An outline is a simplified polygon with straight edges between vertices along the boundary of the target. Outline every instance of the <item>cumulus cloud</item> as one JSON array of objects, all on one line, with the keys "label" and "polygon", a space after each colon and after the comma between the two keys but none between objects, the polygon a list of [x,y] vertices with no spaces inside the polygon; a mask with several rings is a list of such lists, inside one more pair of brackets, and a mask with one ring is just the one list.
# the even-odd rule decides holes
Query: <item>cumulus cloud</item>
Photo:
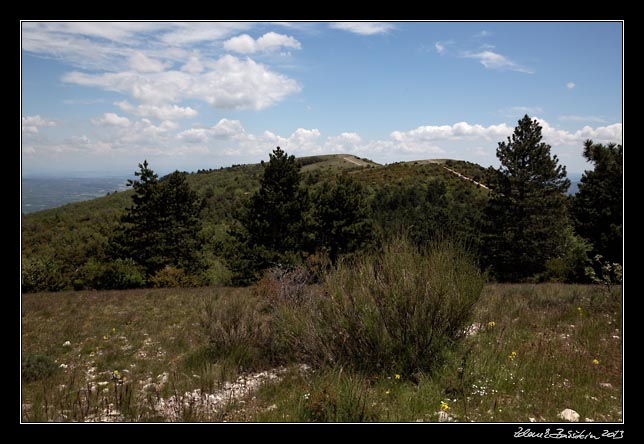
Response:
[{"label": "cumulus cloud", "polygon": [[97,119],[92,119],[92,123],[96,125],[104,125],[125,127],[130,125],[130,122],[128,118],[119,116],[114,113],[104,113],[102,117]]},{"label": "cumulus cloud", "polygon": [[484,51],[473,53],[465,53],[463,57],[477,59],[486,69],[501,70],[507,70],[531,74],[535,72],[528,68],[522,66],[510,60],[506,57],[490,50],[484,50]]},{"label": "cumulus cloud", "polygon": [[177,135],[177,138],[185,140],[190,143],[203,143],[207,142],[211,139],[217,139],[226,140],[237,139],[242,140],[246,135],[246,131],[239,120],[231,120],[224,118],[210,128],[193,128],[183,131]]},{"label": "cumulus cloud", "polygon": [[542,131],[545,141],[551,145],[574,146],[581,146],[585,140],[590,139],[598,143],[621,143],[623,131],[621,122],[609,125],[597,127],[585,126],[580,129],[573,132],[553,127],[550,123],[543,119],[536,118],[542,127]]},{"label": "cumulus cloud", "polygon": [[278,50],[283,48],[292,49],[301,49],[301,43],[294,38],[290,36],[273,32],[269,32],[255,40],[247,34],[243,34],[232,38],[224,42],[224,48],[228,50],[244,54],[250,54],[258,52],[269,52]]},{"label": "cumulus cloud", "polygon": [[113,103],[123,111],[132,114],[143,117],[151,117],[160,120],[175,120],[185,118],[190,118],[195,116],[199,113],[191,107],[181,107],[177,105],[160,105],[162,106],[148,105],[144,104],[135,106],[126,101],[122,101]]},{"label": "cumulus cloud", "polygon": [[392,23],[382,22],[336,22],[329,24],[331,28],[342,30],[361,35],[372,35],[386,33],[396,28]]},{"label": "cumulus cloud", "polygon": [[352,152],[359,146],[362,141],[360,135],[354,132],[344,132],[337,136],[333,136],[329,137],[325,143],[325,147],[326,151],[331,152],[335,152],[348,153]]},{"label": "cumulus cloud", "polygon": [[501,137],[506,136],[513,130],[507,124],[492,125],[485,127],[478,124],[472,125],[466,122],[459,122],[452,125],[442,125],[438,126],[434,125],[421,126],[408,131],[395,131],[391,133],[391,138],[397,142],[406,143],[415,143],[429,141],[448,140],[452,139],[481,138],[487,140],[495,140]]},{"label": "cumulus cloud", "polygon": [[35,134],[39,133],[39,128],[44,127],[51,127],[56,125],[54,121],[47,119],[43,118],[39,115],[35,115],[29,116],[22,117],[21,121],[22,133],[25,134]]},{"label": "cumulus cloud", "polygon": [[577,86],[576,85],[574,82],[567,82],[566,85],[567,88],[569,89],[573,89]]},{"label": "cumulus cloud", "polygon": [[143,103],[157,106],[189,98],[201,99],[217,108],[232,109],[250,109],[259,110],[264,109],[292,94],[300,91],[300,87],[295,80],[274,72],[251,59],[242,60],[230,55],[225,55],[216,60],[206,63],[204,72],[194,73],[173,70],[162,72],[145,74],[129,71],[114,73],[91,74],[78,72],[67,73],[61,78],[64,82],[87,86],[92,86],[128,94]]},{"label": "cumulus cloud", "polygon": [[435,49],[438,54],[442,54],[444,53],[446,49],[444,44],[440,42],[436,42],[434,45]]}]

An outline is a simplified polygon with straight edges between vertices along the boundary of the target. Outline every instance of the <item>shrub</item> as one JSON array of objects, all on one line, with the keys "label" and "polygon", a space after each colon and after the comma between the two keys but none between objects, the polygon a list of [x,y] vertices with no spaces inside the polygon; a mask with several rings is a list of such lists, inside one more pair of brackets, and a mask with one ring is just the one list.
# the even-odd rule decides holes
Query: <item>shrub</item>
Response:
[{"label": "shrub", "polygon": [[309,285],[312,280],[312,276],[307,269],[301,266],[287,267],[283,266],[269,269],[255,286],[254,291],[261,298],[274,305],[281,305],[285,304],[291,306],[293,305],[298,306],[303,304],[307,298],[311,298],[311,293]]},{"label": "shrub", "polygon": [[88,288],[93,289],[123,289],[144,287],[145,283],[144,270],[131,259],[118,259],[106,262],[101,262],[94,259],[90,258],[82,268],[80,274],[80,278],[74,281],[74,285],[76,289]]},{"label": "shrub", "polygon": [[200,281],[198,277],[187,274],[184,269],[170,265],[166,265],[164,268],[158,271],[152,276],[149,279],[150,284],[154,287],[161,288],[194,287],[199,285]]},{"label": "shrub", "polygon": [[65,289],[66,283],[58,264],[54,259],[46,256],[32,259],[22,257],[21,274],[22,279],[21,286],[23,292],[58,291]]},{"label": "shrub", "polygon": [[58,367],[52,358],[46,355],[32,354],[22,356],[22,377],[23,381],[27,382],[40,380],[48,377],[54,374]]},{"label": "shrub", "polygon": [[435,369],[446,351],[463,337],[474,305],[480,296],[483,286],[483,279],[472,258],[449,240],[434,244],[427,249],[420,250],[406,239],[398,237],[384,246],[380,253],[367,255],[350,262],[342,260],[326,277],[324,284],[324,295],[314,304],[291,310],[282,309],[279,313],[280,336],[286,339],[292,350],[300,351],[302,357],[315,364],[339,365],[370,372],[390,372],[410,374]]}]

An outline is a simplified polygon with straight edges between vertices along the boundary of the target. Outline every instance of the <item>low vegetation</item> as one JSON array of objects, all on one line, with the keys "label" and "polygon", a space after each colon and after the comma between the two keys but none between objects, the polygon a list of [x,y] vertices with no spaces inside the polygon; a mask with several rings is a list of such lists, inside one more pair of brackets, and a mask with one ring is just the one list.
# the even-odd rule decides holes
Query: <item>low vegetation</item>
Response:
[{"label": "low vegetation", "polygon": [[622,421],[622,337],[620,288],[558,284],[486,284],[465,329],[465,337],[448,350],[433,372],[407,372],[396,367],[363,369],[331,364],[305,366],[296,354],[285,353],[284,340],[268,327],[276,314],[257,286],[247,288],[146,289],[125,291],[38,293],[22,295],[22,340],[23,354],[22,417],[24,421],[360,421],[388,421],[405,422],[451,420],[456,421],[559,421],[557,414],[567,407],[579,412],[581,420]]}]

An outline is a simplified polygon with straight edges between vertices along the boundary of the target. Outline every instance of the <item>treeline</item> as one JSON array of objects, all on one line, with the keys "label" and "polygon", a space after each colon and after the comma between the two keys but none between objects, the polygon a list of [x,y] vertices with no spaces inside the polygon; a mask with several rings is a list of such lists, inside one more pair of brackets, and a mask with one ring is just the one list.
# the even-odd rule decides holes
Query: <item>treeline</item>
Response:
[{"label": "treeline", "polygon": [[[620,279],[622,251],[622,145],[585,143],[584,156],[595,168],[584,173],[576,196],[568,196],[566,170],[550,152],[550,146],[542,142],[541,127],[527,115],[519,121],[513,134],[496,149],[502,167],[484,170],[474,164],[448,161],[445,166],[490,187],[489,191],[455,176],[440,165],[396,165],[380,168],[348,170],[328,177],[315,170],[303,175],[301,166],[314,164],[319,158],[296,159],[277,147],[260,166],[238,166],[213,182],[210,169],[191,176],[178,171],[160,179],[144,161],[131,185],[130,206],[118,216],[103,209],[92,215],[97,218],[94,231],[82,232],[83,244],[49,238],[34,227],[30,236],[43,236],[40,245],[56,242],[45,255],[32,246],[22,254],[22,291],[51,291],[73,288],[109,289],[154,286],[247,285],[259,279],[267,269],[303,266],[314,274],[345,258],[379,249],[391,235],[404,235],[422,249],[437,238],[448,238],[469,249],[489,278],[501,281],[546,281],[579,282]],[[50,223],[65,224],[64,218]],[[107,196],[116,202],[119,196]]]}]

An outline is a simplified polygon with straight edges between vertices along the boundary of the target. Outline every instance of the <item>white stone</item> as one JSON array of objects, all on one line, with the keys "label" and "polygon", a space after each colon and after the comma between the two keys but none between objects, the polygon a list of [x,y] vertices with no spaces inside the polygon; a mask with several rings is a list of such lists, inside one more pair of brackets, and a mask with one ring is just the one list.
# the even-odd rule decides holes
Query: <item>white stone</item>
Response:
[{"label": "white stone", "polygon": [[438,414],[438,421],[441,422],[454,422],[454,417],[448,413],[444,411],[439,411]]},{"label": "white stone", "polygon": [[536,418],[532,417],[529,417],[529,422],[533,423],[536,422]]},{"label": "white stone", "polygon": [[612,384],[608,383],[600,383],[599,385],[604,388],[610,389],[613,388]]},{"label": "white stone", "polygon": [[589,418],[585,418],[584,421],[585,422],[595,422],[594,419]]},{"label": "white stone", "polygon": [[580,415],[575,411],[571,409],[566,409],[561,412],[560,412],[558,416],[562,419],[569,422],[579,422]]},{"label": "white stone", "polygon": [[66,340],[63,344],[63,347],[69,347],[71,346],[71,342],[68,340],[67,342]]}]

